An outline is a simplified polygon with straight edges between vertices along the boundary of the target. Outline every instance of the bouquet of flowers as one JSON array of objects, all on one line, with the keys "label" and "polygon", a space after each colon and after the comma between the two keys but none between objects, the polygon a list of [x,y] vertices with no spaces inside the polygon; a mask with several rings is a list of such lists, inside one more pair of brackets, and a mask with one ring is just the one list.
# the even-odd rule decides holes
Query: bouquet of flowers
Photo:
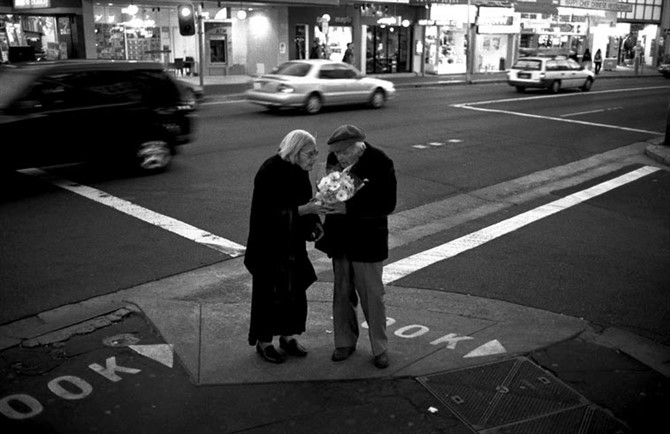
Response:
[{"label": "bouquet of flowers", "polygon": [[344,202],[354,196],[357,191],[362,188],[365,182],[359,182],[358,186],[353,176],[349,172],[350,166],[341,171],[334,171],[329,173],[320,180],[317,185],[317,192],[314,198],[323,203],[328,204]]}]

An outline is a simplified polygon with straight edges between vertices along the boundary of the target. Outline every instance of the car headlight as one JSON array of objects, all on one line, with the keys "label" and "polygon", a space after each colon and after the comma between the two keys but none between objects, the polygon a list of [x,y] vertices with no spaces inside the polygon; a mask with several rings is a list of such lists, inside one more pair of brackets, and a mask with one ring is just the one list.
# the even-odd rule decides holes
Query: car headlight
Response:
[{"label": "car headlight", "polygon": [[277,91],[283,93],[292,93],[294,92],[294,88],[288,85],[284,84],[280,84],[277,88]]}]

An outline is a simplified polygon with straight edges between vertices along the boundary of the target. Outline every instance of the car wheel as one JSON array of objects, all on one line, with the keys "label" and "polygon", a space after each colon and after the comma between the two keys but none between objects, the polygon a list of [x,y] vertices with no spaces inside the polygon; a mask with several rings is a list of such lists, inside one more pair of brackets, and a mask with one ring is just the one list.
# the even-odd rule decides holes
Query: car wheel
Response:
[{"label": "car wheel", "polygon": [[525,87],[523,86],[516,86],[516,90],[521,93],[525,92]]},{"label": "car wheel", "polygon": [[551,93],[557,93],[560,91],[561,85],[560,81],[558,80],[556,80],[552,82],[550,88]]},{"label": "car wheel", "polygon": [[170,145],[164,140],[143,141],[138,147],[136,153],[136,168],[143,173],[150,173],[162,171],[169,166],[172,158],[172,151]]},{"label": "car wheel", "polygon": [[310,114],[316,114],[321,110],[322,106],[321,97],[317,94],[311,94],[307,99],[305,106],[305,110]]},{"label": "car wheel", "polygon": [[370,104],[373,108],[377,109],[383,107],[385,103],[385,96],[384,92],[380,89],[376,89],[372,95],[370,100]]},{"label": "car wheel", "polygon": [[594,81],[590,78],[589,77],[581,88],[582,91],[587,92],[591,89],[593,82]]}]

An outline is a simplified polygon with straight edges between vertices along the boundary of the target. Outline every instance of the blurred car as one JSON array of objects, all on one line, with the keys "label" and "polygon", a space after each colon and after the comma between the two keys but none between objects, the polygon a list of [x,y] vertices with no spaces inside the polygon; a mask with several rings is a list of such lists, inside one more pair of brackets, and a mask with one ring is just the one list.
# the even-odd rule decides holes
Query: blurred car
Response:
[{"label": "blurred car", "polygon": [[658,71],[666,78],[670,78],[670,61],[666,61],[666,63],[661,63],[658,67]]},{"label": "blurred car", "polygon": [[583,67],[573,59],[564,57],[523,57],[518,59],[507,73],[507,81],[510,86],[514,86],[519,92],[523,92],[528,88],[541,88],[556,93],[563,88],[578,88],[585,92],[590,90],[595,80],[595,73]]},{"label": "blurred car", "polygon": [[144,173],[158,172],[168,167],[178,146],[191,142],[193,106],[186,101],[180,87],[159,63],[150,62],[79,60],[30,62],[0,67],[0,105],[1,167],[14,169],[91,161],[114,167],[119,165],[130,166]]},{"label": "blurred car", "polygon": [[191,105],[195,108],[204,100],[204,89],[202,86],[191,83],[185,80],[177,79],[176,78],[176,82],[180,88],[183,97],[185,102]]},{"label": "blurred car", "polygon": [[374,108],[382,108],[388,100],[395,97],[395,88],[392,82],[366,76],[354,67],[345,63],[319,59],[311,60],[294,60],[286,62],[274,69],[271,74],[262,75],[254,79],[252,84],[253,88],[245,92],[247,101],[264,106],[270,109],[287,108],[300,108],[311,114],[316,114],[325,106],[357,104],[368,104]]}]

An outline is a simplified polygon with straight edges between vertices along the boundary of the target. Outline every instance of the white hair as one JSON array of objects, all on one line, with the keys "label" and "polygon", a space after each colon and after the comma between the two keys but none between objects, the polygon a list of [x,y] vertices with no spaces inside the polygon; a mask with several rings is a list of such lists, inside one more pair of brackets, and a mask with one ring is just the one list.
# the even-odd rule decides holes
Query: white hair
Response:
[{"label": "white hair", "polygon": [[303,147],[309,144],[314,144],[316,147],[316,138],[308,132],[300,129],[297,129],[290,132],[284,137],[279,146],[278,153],[280,157],[284,160],[295,164],[297,160],[299,152],[301,151]]}]

